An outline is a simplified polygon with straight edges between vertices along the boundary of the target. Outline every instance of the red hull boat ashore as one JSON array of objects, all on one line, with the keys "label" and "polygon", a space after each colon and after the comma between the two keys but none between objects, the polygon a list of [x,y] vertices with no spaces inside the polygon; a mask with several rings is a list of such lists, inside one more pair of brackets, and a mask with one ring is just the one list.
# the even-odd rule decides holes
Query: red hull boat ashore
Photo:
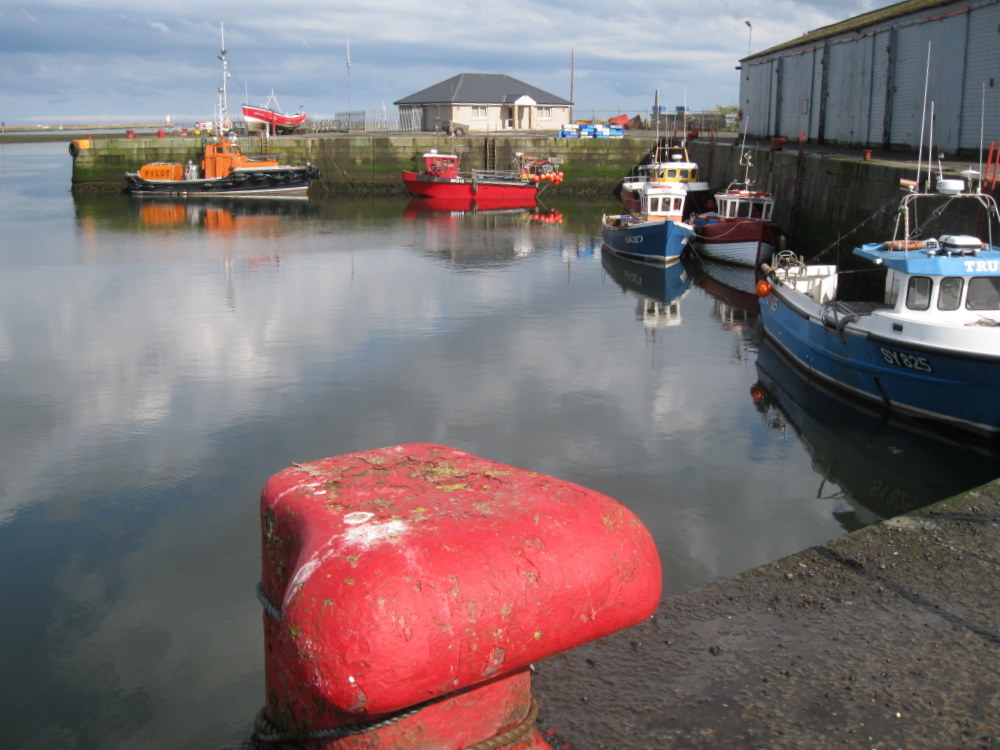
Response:
[{"label": "red hull boat ashore", "polygon": [[425,166],[424,172],[404,171],[402,175],[404,183],[411,195],[431,198],[472,199],[497,205],[506,202],[510,207],[530,205],[544,187],[550,184],[557,184],[563,180],[563,173],[558,169],[559,160],[534,159],[522,153],[517,153],[510,170],[474,170],[466,175],[459,172],[459,156],[452,154],[441,154],[434,149],[423,155]]},{"label": "red hull boat ashore", "polygon": [[281,113],[276,99],[272,91],[263,108],[250,105],[242,105],[242,112],[248,131],[254,132],[266,129],[269,133],[274,134],[293,131],[303,124],[307,116],[305,112],[300,111],[293,114]]}]

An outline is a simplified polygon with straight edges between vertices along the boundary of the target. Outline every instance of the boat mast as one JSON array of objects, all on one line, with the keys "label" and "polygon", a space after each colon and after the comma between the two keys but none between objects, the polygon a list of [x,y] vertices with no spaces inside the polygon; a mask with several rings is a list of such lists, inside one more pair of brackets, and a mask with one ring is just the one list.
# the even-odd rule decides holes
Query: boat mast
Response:
[{"label": "boat mast", "polygon": [[222,62],[222,85],[219,89],[218,114],[217,121],[217,135],[220,139],[224,136],[227,129],[226,123],[228,123],[227,102],[227,80],[229,76],[224,37],[224,22],[220,22],[221,51],[217,58]]}]

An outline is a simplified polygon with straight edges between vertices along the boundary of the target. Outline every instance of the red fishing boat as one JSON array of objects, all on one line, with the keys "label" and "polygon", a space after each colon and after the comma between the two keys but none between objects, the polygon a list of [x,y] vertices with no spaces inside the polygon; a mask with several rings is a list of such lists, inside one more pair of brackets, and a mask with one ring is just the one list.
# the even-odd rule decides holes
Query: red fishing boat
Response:
[{"label": "red fishing boat", "polygon": [[404,171],[402,175],[404,183],[411,195],[420,197],[476,199],[482,201],[508,201],[514,206],[532,202],[542,188],[562,182],[563,174],[559,169],[560,161],[555,159],[535,159],[520,152],[516,153],[510,170],[473,170],[468,173],[459,173],[460,156],[453,154],[442,154],[433,149],[423,155],[425,166],[424,172]]},{"label": "red fishing boat", "polygon": [[281,112],[273,91],[262,108],[248,104],[242,106],[242,112],[248,131],[253,132],[261,131],[265,129],[271,134],[284,133],[293,131],[303,124],[307,116],[305,112],[301,111],[291,114]]},{"label": "red fishing boat", "polygon": [[745,151],[740,160],[745,170],[744,179],[731,183],[725,191],[715,194],[716,210],[697,215],[692,222],[696,231],[695,248],[702,254],[710,258],[753,268],[757,268],[763,262],[770,262],[772,255],[782,246],[782,230],[773,220],[775,199],[771,193],[757,188],[750,178],[751,154]]}]

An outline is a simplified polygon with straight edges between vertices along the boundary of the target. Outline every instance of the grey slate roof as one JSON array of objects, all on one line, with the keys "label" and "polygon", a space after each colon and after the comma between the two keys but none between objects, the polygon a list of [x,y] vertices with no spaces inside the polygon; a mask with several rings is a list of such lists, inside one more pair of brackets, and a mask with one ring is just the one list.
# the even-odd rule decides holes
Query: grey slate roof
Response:
[{"label": "grey slate roof", "polygon": [[462,73],[396,101],[394,105],[447,103],[458,104],[495,104],[512,103],[522,96],[526,95],[532,98],[538,105],[549,106],[567,106],[573,104],[568,100],[503,74]]}]

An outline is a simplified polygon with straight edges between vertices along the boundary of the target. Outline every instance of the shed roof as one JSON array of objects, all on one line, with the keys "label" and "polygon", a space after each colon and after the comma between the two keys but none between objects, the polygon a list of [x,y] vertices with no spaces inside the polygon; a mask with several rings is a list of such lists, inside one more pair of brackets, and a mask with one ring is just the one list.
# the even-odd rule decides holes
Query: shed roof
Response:
[{"label": "shed roof", "polygon": [[492,104],[511,104],[527,94],[539,106],[559,105],[570,106],[572,102],[504,74],[462,73],[396,101],[394,105],[445,103]]},{"label": "shed roof", "polygon": [[769,55],[779,51],[812,43],[847,32],[860,31],[864,28],[915,12],[936,7],[954,5],[968,0],[904,0],[904,1],[862,14],[809,32],[799,37],[745,57],[741,61]]}]

